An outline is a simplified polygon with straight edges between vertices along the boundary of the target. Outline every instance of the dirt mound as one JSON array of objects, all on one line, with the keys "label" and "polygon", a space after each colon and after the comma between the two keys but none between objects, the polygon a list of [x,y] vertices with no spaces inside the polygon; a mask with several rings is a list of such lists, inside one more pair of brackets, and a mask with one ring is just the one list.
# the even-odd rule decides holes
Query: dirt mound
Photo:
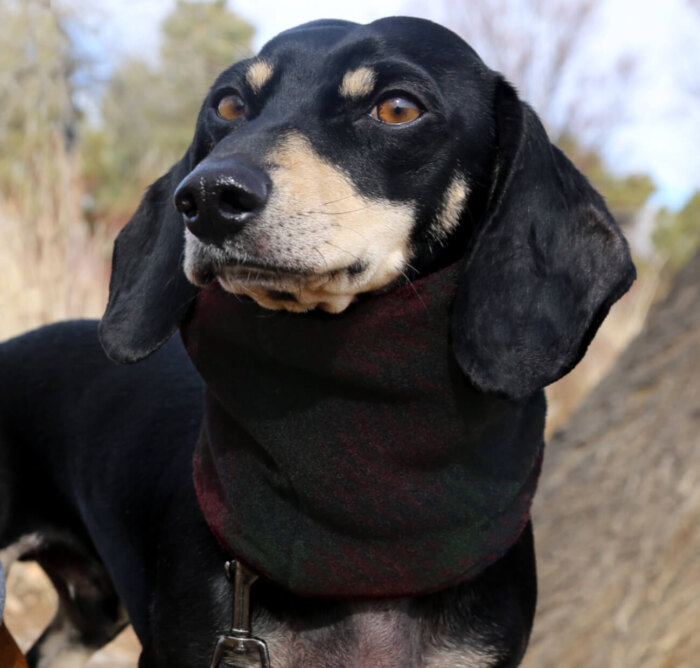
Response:
[{"label": "dirt mound", "polygon": [[611,372],[548,444],[547,456],[534,509],[540,585],[540,599],[532,644],[525,663],[529,668],[610,666],[637,668],[697,666],[700,653],[700,379],[700,255],[682,271],[668,297],[651,311],[644,330],[621,357]]}]

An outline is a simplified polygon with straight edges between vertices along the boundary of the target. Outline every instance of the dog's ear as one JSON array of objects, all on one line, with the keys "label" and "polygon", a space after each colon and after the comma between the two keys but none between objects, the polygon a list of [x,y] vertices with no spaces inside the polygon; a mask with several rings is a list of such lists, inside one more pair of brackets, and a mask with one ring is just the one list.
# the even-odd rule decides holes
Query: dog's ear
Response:
[{"label": "dog's ear", "polygon": [[104,350],[111,359],[120,363],[131,363],[148,356],[168,340],[184,316],[196,292],[196,288],[186,280],[182,265],[184,246],[184,224],[173,203],[173,191],[189,171],[189,158],[187,154],[183,159],[149,188],[134,215],[117,237],[114,247],[108,304],[99,326],[99,337]]},{"label": "dog's ear", "polygon": [[461,368],[477,388],[519,400],[562,377],[579,361],[612,304],[627,291],[636,276],[627,244],[601,197],[558,149],[551,144],[538,118],[505,81],[499,80],[496,90],[496,116],[498,155],[487,210],[466,259],[453,308],[452,325],[453,349]]}]

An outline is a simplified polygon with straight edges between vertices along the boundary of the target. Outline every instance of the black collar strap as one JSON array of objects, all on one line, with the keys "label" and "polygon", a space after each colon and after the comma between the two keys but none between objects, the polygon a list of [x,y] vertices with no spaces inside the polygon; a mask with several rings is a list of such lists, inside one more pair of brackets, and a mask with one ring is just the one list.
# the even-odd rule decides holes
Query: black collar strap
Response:
[{"label": "black collar strap", "polygon": [[201,509],[212,531],[229,553],[272,581],[298,594],[331,597],[378,597],[413,595],[438,590],[473,577],[502,556],[517,539],[527,522],[541,464],[544,403],[541,391],[521,403],[476,391],[456,365],[450,347],[450,312],[459,272],[456,265],[412,284],[359,300],[342,314],[273,312],[212,286],[200,291],[182,332],[186,348],[206,383],[206,416],[194,459],[195,482]]}]

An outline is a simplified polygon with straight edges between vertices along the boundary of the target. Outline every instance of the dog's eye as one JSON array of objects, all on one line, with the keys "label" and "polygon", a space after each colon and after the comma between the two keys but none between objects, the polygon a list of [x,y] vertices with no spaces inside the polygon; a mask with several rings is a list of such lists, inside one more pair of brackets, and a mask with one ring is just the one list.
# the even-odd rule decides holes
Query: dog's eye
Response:
[{"label": "dog's eye", "polygon": [[220,117],[225,120],[233,120],[241,116],[245,111],[245,104],[239,96],[234,94],[230,94],[223,97],[219,102],[217,108],[217,112]]},{"label": "dog's eye", "polygon": [[421,109],[417,104],[409,99],[398,96],[392,96],[375,106],[370,113],[371,117],[382,122],[395,125],[407,123],[416,119],[421,115]]}]

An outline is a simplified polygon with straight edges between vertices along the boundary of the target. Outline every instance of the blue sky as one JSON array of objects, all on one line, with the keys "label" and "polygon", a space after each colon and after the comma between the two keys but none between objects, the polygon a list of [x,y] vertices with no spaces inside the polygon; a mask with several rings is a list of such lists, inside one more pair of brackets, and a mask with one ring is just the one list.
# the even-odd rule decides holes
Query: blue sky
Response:
[{"label": "blue sky", "polygon": [[[603,70],[621,53],[632,53],[639,64],[635,84],[627,94],[632,96],[627,118],[611,133],[604,146],[604,154],[611,167],[621,173],[641,171],[650,173],[660,187],[654,201],[672,207],[680,206],[692,191],[700,187],[700,13],[694,13],[684,0],[600,0],[602,5],[599,20],[587,49],[592,66]],[[407,14],[440,20],[439,3],[422,0],[359,0],[340,2],[333,0],[295,0],[291,2],[276,0],[229,0],[229,5],[257,27],[256,48],[285,28],[317,18],[330,17],[366,22],[386,15]],[[92,49],[109,65],[125,55],[153,56],[157,49],[158,24],[171,8],[174,0],[141,0],[135,3],[112,0],[93,0],[88,6],[97,19],[90,21],[95,31]],[[691,93],[693,79],[696,92]]]}]

